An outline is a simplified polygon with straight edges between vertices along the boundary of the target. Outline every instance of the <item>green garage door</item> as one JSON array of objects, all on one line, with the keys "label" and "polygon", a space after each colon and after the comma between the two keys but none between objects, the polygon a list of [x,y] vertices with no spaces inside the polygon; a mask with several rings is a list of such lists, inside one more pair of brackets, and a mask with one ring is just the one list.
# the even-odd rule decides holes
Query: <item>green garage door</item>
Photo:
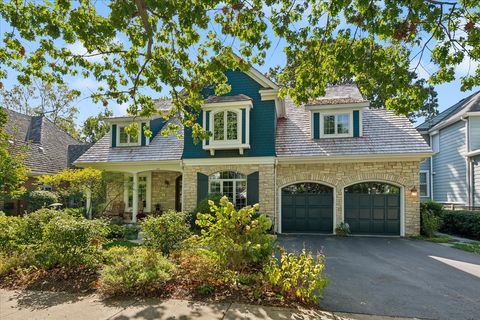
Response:
[{"label": "green garage door", "polygon": [[282,233],[332,233],[333,229],[333,188],[317,183],[299,183],[287,186],[282,189]]},{"label": "green garage door", "polygon": [[400,235],[400,188],[392,185],[380,182],[367,182],[353,185],[346,188],[344,192],[344,212],[345,222],[349,224],[352,235],[353,234],[384,235]]}]

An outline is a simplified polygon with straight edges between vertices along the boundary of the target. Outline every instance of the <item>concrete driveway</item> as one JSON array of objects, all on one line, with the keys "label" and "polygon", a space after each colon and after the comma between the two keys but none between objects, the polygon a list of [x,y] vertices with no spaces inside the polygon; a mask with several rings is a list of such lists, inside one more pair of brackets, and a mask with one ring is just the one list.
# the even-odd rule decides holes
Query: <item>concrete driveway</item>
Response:
[{"label": "concrete driveway", "polygon": [[323,251],[326,257],[326,273],[330,281],[320,308],[330,311],[435,319],[480,319],[480,256],[438,244],[423,241],[395,238],[352,237],[344,238],[329,236],[315,236],[279,236],[279,242],[290,251],[298,251],[305,247],[314,251]]}]

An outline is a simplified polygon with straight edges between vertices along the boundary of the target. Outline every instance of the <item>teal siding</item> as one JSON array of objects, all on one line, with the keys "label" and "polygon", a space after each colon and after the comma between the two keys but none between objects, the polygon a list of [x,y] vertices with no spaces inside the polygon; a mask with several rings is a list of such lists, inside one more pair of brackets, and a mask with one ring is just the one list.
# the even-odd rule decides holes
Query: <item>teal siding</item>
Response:
[{"label": "teal siding", "polygon": [[360,121],[359,110],[354,110],[353,113],[353,136],[355,137],[359,137],[360,135]]},{"label": "teal siding", "polygon": [[317,111],[316,113],[313,113],[313,135],[314,139],[319,139],[320,137],[320,115]]},{"label": "teal siding", "polygon": [[146,123],[141,123],[141,146],[145,146],[146,145],[146,141],[145,130]]},{"label": "teal siding", "polygon": [[[242,72],[238,71],[227,71],[226,75],[233,90],[226,95],[232,95],[245,94],[252,98],[253,106],[250,112],[250,149],[244,151],[244,155],[240,155],[238,150],[217,150],[214,157],[210,156],[208,151],[203,150],[201,141],[195,143],[191,135],[191,129],[185,128],[183,158],[238,157],[261,156],[275,156],[275,103],[273,100],[269,101],[262,101],[259,92],[262,88],[258,83]],[[205,96],[211,95],[213,90],[209,89],[204,91]],[[198,119],[199,123],[203,123],[201,113]]]},{"label": "teal siding", "polygon": [[162,118],[157,118],[150,121],[150,125],[149,125],[151,132],[152,130],[152,135],[151,139],[157,135],[160,131],[164,125],[166,121]]},{"label": "teal siding", "polygon": [[116,139],[117,133],[117,125],[115,124],[113,124],[111,128],[111,145],[112,147],[116,147],[116,141],[117,137]]}]

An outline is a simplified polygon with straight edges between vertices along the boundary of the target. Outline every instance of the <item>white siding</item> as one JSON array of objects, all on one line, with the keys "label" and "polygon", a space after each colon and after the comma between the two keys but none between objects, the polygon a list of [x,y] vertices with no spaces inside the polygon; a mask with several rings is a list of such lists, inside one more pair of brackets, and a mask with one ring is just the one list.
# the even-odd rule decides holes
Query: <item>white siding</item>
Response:
[{"label": "white siding", "polygon": [[470,151],[480,149],[480,116],[475,116],[473,117],[469,117],[469,124],[470,138],[469,136],[470,144]]},{"label": "white siding", "polygon": [[440,140],[440,152],[433,156],[433,169],[434,173],[433,180],[434,184],[433,189],[434,189],[433,200],[444,203],[459,203],[467,205],[466,161],[465,160],[466,148],[465,133],[466,127],[464,121],[458,121],[450,126],[440,130],[439,136]]}]

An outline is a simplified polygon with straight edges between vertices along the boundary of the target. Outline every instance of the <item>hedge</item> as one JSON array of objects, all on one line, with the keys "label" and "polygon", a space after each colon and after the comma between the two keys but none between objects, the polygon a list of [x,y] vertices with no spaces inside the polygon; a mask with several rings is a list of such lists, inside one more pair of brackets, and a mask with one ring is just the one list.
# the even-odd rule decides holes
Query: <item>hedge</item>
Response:
[{"label": "hedge", "polygon": [[443,221],[440,230],[447,233],[474,239],[480,240],[480,211],[449,211],[445,210],[442,216]]}]

